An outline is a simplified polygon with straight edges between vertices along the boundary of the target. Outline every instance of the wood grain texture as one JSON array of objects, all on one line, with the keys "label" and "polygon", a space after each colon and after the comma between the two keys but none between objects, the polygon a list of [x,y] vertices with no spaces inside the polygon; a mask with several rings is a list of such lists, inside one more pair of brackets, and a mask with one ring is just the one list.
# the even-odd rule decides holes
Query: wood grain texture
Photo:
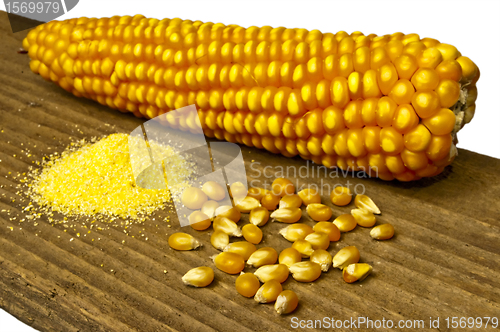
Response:
[{"label": "wood grain texture", "polygon": [[[340,271],[329,271],[312,284],[295,282],[290,276],[283,288],[295,290],[300,299],[300,307],[292,315],[281,317],[275,313],[272,305],[260,305],[237,294],[234,288],[235,277],[216,270],[216,279],[208,288],[199,289],[183,286],[181,276],[191,268],[202,265],[214,266],[208,258],[218,252],[209,243],[209,231],[197,232],[188,227],[181,230],[193,235],[205,245],[200,251],[178,252],[169,248],[167,241],[169,235],[180,229],[174,214],[169,229],[167,223],[150,220],[142,225],[133,225],[128,237],[118,225],[89,236],[75,237],[81,230],[81,220],[72,219],[67,228],[62,225],[52,226],[44,216],[36,223],[9,219],[23,208],[15,187],[19,182],[10,175],[25,172],[37,160],[50,153],[61,152],[73,140],[117,133],[129,133],[143,121],[83,99],[79,99],[29,71],[27,55],[16,53],[26,32],[11,34],[6,13],[0,14],[0,33],[2,44],[0,51],[0,137],[0,210],[10,210],[11,216],[0,212],[0,307],[40,331],[284,331],[290,329],[291,318],[308,319],[367,317],[371,319],[422,319],[428,324],[429,317],[441,317],[440,331],[448,330],[443,321],[447,317],[500,316],[500,160],[462,150],[452,165],[440,176],[411,183],[387,182],[375,179],[331,178],[317,175],[306,179],[290,177],[300,185],[314,183],[321,185],[350,184],[363,186],[383,211],[378,223],[390,222],[396,227],[396,235],[391,241],[379,242],[370,239],[369,229],[358,228],[331,245],[329,251],[334,253],[346,245],[355,245],[360,249],[362,260],[374,266],[374,274],[361,283],[349,285],[343,282]],[[264,167],[271,166],[266,174],[274,175],[281,167],[313,165],[299,158],[290,159],[242,146],[249,181],[265,182]],[[271,246],[280,251],[291,245],[277,233],[285,225],[271,222],[264,226],[264,241],[258,246]],[[350,212],[350,207],[333,207],[334,215]],[[158,211],[156,220],[163,220],[167,213]],[[32,153],[29,159],[23,151],[27,149]],[[247,222],[249,215],[244,215],[241,225]],[[304,222],[314,225],[305,214]],[[326,192],[322,201],[329,202]]]}]

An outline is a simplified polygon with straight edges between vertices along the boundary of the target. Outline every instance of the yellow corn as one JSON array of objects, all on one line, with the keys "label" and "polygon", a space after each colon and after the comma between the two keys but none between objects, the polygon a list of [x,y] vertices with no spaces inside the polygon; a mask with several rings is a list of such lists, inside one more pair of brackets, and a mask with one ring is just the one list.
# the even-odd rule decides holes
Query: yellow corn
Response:
[{"label": "yellow corn", "polygon": [[368,264],[364,263],[354,263],[356,264],[351,264],[344,268],[342,273],[344,281],[348,283],[352,283],[357,281],[361,281],[367,277],[372,271],[372,267]]},{"label": "yellow corn", "polygon": [[312,282],[320,277],[321,273],[321,267],[318,263],[311,261],[304,261],[293,264],[288,268],[294,279],[300,282]]},{"label": "yellow corn", "polygon": [[382,224],[373,228],[370,232],[370,236],[375,239],[378,240],[384,240],[391,239],[394,235],[394,227],[390,224]]},{"label": "yellow corn", "polygon": [[289,290],[284,290],[286,291],[281,292],[278,297],[275,303],[275,309],[277,313],[281,315],[288,314],[292,312],[297,308],[299,300],[297,295],[293,291]]},{"label": "yellow corn", "polygon": [[329,269],[332,264],[332,259],[333,259],[331,254],[325,250],[321,249],[317,249],[311,254],[310,259],[311,262],[314,262],[320,265],[322,271],[327,273]]},{"label": "yellow corn", "polygon": [[336,186],[332,191],[330,195],[330,199],[333,204],[339,206],[343,206],[347,205],[351,202],[352,198],[352,193],[350,189],[348,187]]},{"label": "yellow corn", "polygon": [[214,273],[211,267],[202,266],[202,267],[193,268],[186,273],[182,278],[182,280],[185,285],[197,287],[205,287],[211,284],[214,278]]},{"label": "yellow corn", "polygon": [[235,286],[238,293],[246,297],[250,298],[255,296],[260,287],[260,283],[258,278],[252,273],[242,273],[237,278],[235,282]]},{"label": "yellow corn", "polygon": [[276,264],[272,265],[265,265],[258,268],[254,273],[262,283],[267,282],[271,280],[275,280],[281,283],[285,282],[289,275],[289,270],[287,266],[283,264]]},{"label": "yellow corn", "polygon": [[261,205],[267,209],[267,210],[271,211],[276,209],[280,201],[280,196],[273,194],[275,193],[269,192],[271,193],[267,193],[261,200]]},{"label": "yellow corn", "polygon": [[314,203],[321,203],[321,197],[316,189],[308,188],[306,188],[297,193],[302,200],[303,204],[307,206],[308,205]]},{"label": "yellow corn", "polygon": [[286,195],[290,195],[295,193],[295,187],[291,181],[287,179],[283,178],[278,178],[273,181],[272,186],[272,191],[274,194],[282,197]]},{"label": "yellow corn", "polygon": [[201,208],[201,212],[208,216],[211,220],[212,219],[215,217],[217,208],[219,208],[219,204],[217,201],[211,200],[209,200],[203,204]]},{"label": "yellow corn", "polygon": [[282,197],[279,203],[279,208],[300,208],[302,205],[302,199],[296,194],[289,194],[291,195],[286,195]]},{"label": "yellow corn", "polygon": [[363,208],[359,209],[355,209],[351,210],[351,214],[355,219],[358,225],[362,226],[363,227],[371,227],[375,224],[376,220],[376,218],[373,213]]},{"label": "yellow corn", "polygon": [[355,200],[355,206],[361,209],[363,208],[375,214],[381,214],[380,210],[370,197],[369,197],[365,195],[356,195]]},{"label": "yellow corn", "polygon": [[328,221],[332,216],[332,209],[324,204],[313,203],[308,205],[307,206],[306,211],[311,218],[316,221]]},{"label": "yellow corn", "polygon": [[335,242],[339,240],[341,235],[340,231],[336,225],[331,222],[325,221],[321,221],[314,225],[313,228],[314,232],[321,232],[327,234],[331,242]]},{"label": "yellow corn", "polygon": [[205,230],[210,227],[212,222],[211,221],[209,217],[204,213],[200,211],[193,211],[188,218],[190,225],[193,229],[201,231],[201,230]]},{"label": "yellow corn", "polygon": [[239,211],[243,213],[247,213],[251,212],[251,210],[261,206],[260,202],[256,199],[254,197],[246,196],[246,197],[238,201],[235,206]]},{"label": "yellow corn", "polygon": [[[453,143],[457,133],[474,114],[476,86],[480,71],[470,59],[461,55],[453,46],[435,41],[431,43],[415,34],[371,35],[339,33],[335,34],[297,29],[244,28],[236,26],[175,19],[150,19],[138,15],[108,18],[83,18],[49,22],[30,30],[22,45],[29,52],[31,70],[77,96],[93,99],[102,104],[141,117],[152,118],[190,104],[196,104],[202,129],[207,136],[257,147],[290,157],[298,155],[329,167],[339,167],[346,170],[364,170],[385,180],[409,181],[438,174],[452,161],[457,151]],[[164,123],[185,130],[196,130],[196,121],[178,121],[164,116]]]},{"label": "yellow corn", "polygon": [[190,234],[178,232],[171,235],[168,240],[169,246],[174,249],[183,251],[188,250],[192,250],[197,248],[201,246],[201,244],[192,236]]},{"label": "yellow corn", "polygon": [[222,231],[218,230],[217,230],[212,233],[211,238],[211,243],[213,247],[219,250],[224,250],[229,243],[229,235]]},{"label": "yellow corn", "polygon": [[228,205],[218,207],[215,211],[215,216],[228,218],[236,223],[240,220],[241,216],[241,215],[240,211],[236,208]]},{"label": "yellow corn", "polygon": [[249,219],[250,223],[256,226],[263,226],[268,222],[269,218],[269,214],[268,209],[262,206],[252,209],[250,212]]},{"label": "yellow corn", "polygon": [[243,257],[245,261],[248,260],[252,253],[253,253],[257,250],[254,244],[251,243],[246,241],[237,241],[239,242],[234,242],[229,244],[224,247],[223,251],[226,252],[230,252],[238,254]]},{"label": "yellow corn", "polygon": [[302,259],[302,255],[295,249],[291,247],[283,250],[279,255],[279,264],[283,264],[289,267],[293,264],[301,261]]},{"label": "yellow corn", "polygon": [[204,183],[201,189],[208,197],[209,199],[217,201],[220,201],[224,199],[226,195],[226,190],[218,183],[214,181],[206,181],[208,182]]},{"label": "yellow corn", "polygon": [[243,183],[239,182],[235,182],[230,185],[229,191],[230,197],[235,201],[235,205],[240,200],[246,197],[247,195],[247,189],[245,185]]},{"label": "yellow corn", "polygon": [[354,229],[357,225],[356,219],[350,214],[343,214],[339,216],[333,221],[333,225],[337,226],[341,233],[342,232],[348,232]]},{"label": "yellow corn", "polygon": [[302,210],[299,208],[280,208],[282,209],[275,210],[270,216],[273,220],[274,221],[278,221],[284,223],[294,223],[300,220],[302,216]]},{"label": "yellow corn", "polygon": [[319,232],[314,232],[312,233],[307,235],[304,240],[310,243],[311,243],[312,247],[314,250],[321,249],[326,249],[328,248],[330,244],[330,240],[329,236],[325,233]]},{"label": "yellow corn", "polygon": [[274,248],[270,247],[264,247],[257,250],[253,253],[252,254],[247,261],[247,265],[254,267],[262,267],[260,266],[275,264],[278,259],[278,254],[276,250]]},{"label": "yellow corn", "polygon": [[255,187],[251,187],[253,188],[249,188],[248,191],[247,195],[253,197],[258,200],[261,201],[264,196],[271,192],[271,191],[268,190],[263,188]]},{"label": "yellow corn", "polygon": [[249,242],[253,244],[257,244],[261,242],[262,240],[263,234],[262,230],[258,227],[252,224],[248,224],[244,226],[243,225],[242,231],[243,237]]},{"label": "yellow corn", "polygon": [[235,253],[229,252],[223,252],[213,257],[215,265],[218,269],[226,273],[231,274],[238,274],[243,270],[245,266],[245,262],[243,257]]},{"label": "yellow corn", "polygon": [[294,242],[298,240],[302,240],[309,234],[314,232],[313,228],[305,224],[301,223],[296,223],[281,229],[279,232],[285,239],[291,242]]},{"label": "yellow corn", "polygon": [[292,244],[292,248],[293,248],[299,252],[302,256],[304,258],[308,258],[312,254],[314,250],[312,244],[309,242],[305,240],[297,240]]},{"label": "yellow corn", "polygon": [[270,303],[276,301],[279,295],[283,290],[281,283],[275,280],[270,280],[262,285],[258,290],[254,297],[255,301],[259,303]]},{"label": "yellow corn", "polygon": [[194,187],[189,187],[184,190],[181,196],[181,203],[188,208],[194,210],[201,209],[204,203],[208,200],[207,196],[201,189]]},{"label": "yellow corn", "polygon": [[349,265],[352,264],[359,262],[360,256],[359,250],[354,246],[349,246],[342,249],[333,257],[332,264],[334,268],[338,268],[342,270],[343,269]]},{"label": "yellow corn", "polygon": [[233,221],[225,217],[221,217],[217,216],[214,220],[213,225],[213,229],[221,231],[229,235],[229,236],[240,237],[242,236],[242,232],[239,226]]}]

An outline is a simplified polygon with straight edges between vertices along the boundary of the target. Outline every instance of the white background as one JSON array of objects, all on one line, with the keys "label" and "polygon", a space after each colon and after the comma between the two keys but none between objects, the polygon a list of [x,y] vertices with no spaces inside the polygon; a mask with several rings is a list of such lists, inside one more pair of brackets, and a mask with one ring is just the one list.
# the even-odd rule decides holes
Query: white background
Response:
[{"label": "white background", "polygon": [[[410,33],[417,33],[422,37],[431,37],[456,46],[463,55],[471,58],[481,70],[481,77],[477,85],[479,90],[475,118],[458,133],[459,147],[500,159],[500,41],[499,37],[500,27],[500,1],[447,1],[443,0],[397,1],[271,1],[223,1],[207,0],[203,1],[105,0],[81,0],[77,6],[60,19],[85,16],[90,17],[108,17],[116,15],[130,15],[139,14],[160,19],[165,17],[216,22],[240,25],[244,27],[269,25],[275,27],[318,29],[323,32],[335,32],[342,30],[347,32],[360,31],[366,35],[372,33],[380,35],[397,32]],[[0,309],[0,332],[21,332],[33,330]],[[5,10],[2,1],[0,9]]]}]

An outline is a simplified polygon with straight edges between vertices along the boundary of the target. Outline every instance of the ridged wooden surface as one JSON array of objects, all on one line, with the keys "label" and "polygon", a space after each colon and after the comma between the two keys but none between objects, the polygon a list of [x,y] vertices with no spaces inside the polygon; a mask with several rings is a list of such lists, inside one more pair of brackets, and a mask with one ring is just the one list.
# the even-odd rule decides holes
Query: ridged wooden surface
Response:
[{"label": "ridged wooden surface", "polygon": [[[440,331],[448,330],[443,321],[446,317],[500,317],[500,161],[462,149],[453,165],[437,178],[410,183],[387,182],[371,179],[316,177],[298,180],[300,184],[343,183],[362,184],[384,213],[377,220],[395,225],[397,234],[391,241],[377,242],[370,238],[368,229],[358,228],[331,245],[329,251],[334,253],[344,246],[355,245],[361,250],[361,260],[374,266],[374,273],[360,284],[343,283],[340,270],[330,271],[311,284],[300,284],[290,277],[284,284],[284,289],[293,289],[300,298],[300,306],[292,315],[278,316],[271,305],[261,305],[236,293],[234,286],[235,277],[216,270],[216,280],[206,289],[196,289],[182,285],[181,276],[191,268],[203,265],[214,266],[208,257],[218,252],[208,243],[211,231],[197,232],[188,227],[181,230],[192,234],[205,245],[201,250],[180,253],[170,249],[167,243],[168,235],[180,230],[175,215],[169,224],[150,220],[140,226],[134,225],[128,237],[119,226],[77,239],[81,221],[72,218],[68,227],[52,226],[44,216],[36,223],[11,220],[25,205],[16,194],[19,179],[13,179],[12,174],[27,172],[32,163],[55,151],[62,152],[71,140],[101,136],[117,132],[129,133],[140,124],[141,120],[73,96],[29,71],[27,55],[17,53],[25,33],[11,34],[6,13],[0,14],[0,130],[0,210],[11,210],[11,215],[0,212],[0,307],[40,331],[289,331],[292,317],[309,319],[365,317],[397,321],[423,319],[427,330],[429,317],[441,318]],[[260,179],[256,170],[268,165],[276,171],[280,165],[299,167],[307,163],[299,158],[290,159],[242,146],[250,180]],[[272,246],[279,251],[291,245],[278,234],[283,224],[269,223],[264,228],[264,240],[259,246]],[[350,212],[351,206],[343,208],[333,207],[334,215]],[[21,151],[30,148],[31,158]],[[304,223],[314,224],[304,215]],[[240,224],[248,221],[246,214]],[[250,169],[251,160],[257,163]],[[167,216],[164,211],[156,216]]]}]

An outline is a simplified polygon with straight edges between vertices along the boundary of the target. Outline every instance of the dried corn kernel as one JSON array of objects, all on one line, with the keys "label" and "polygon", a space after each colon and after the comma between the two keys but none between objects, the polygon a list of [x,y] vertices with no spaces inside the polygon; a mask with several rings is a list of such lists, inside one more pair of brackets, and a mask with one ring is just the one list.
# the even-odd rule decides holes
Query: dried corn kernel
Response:
[{"label": "dried corn kernel", "polygon": [[249,219],[250,223],[256,226],[264,226],[267,222],[269,219],[269,212],[266,207],[261,206],[253,209],[250,212]]},{"label": "dried corn kernel", "polygon": [[326,249],[330,246],[330,241],[329,237],[326,233],[318,232],[314,232],[312,233],[307,235],[304,240],[310,243],[311,243],[312,246],[314,250],[321,249]]},{"label": "dried corn kernel", "polygon": [[278,205],[280,201],[280,196],[276,195],[271,192],[271,193],[266,194],[262,199],[261,201],[261,205],[270,211],[275,210],[276,210]]},{"label": "dried corn kernel", "polygon": [[311,254],[310,259],[311,262],[314,262],[320,265],[321,269],[323,272],[327,272],[332,264],[332,259],[333,259],[331,254],[325,250],[321,249],[317,249]]},{"label": "dried corn kernel", "polygon": [[333,258],[332,263],[334,268],[344,269],[346,266],[359,262],[360,256],[359,250],[354,246],[349,246],[341,249]]},{"label": "dried corn kernel", "polygon": [[254,296],[257,292],[260,287],[260,283],[258,278],[252,273],[242,273],[237,278],[235,284],[237,292],[242,295],[249,298]]},{"label": "dried corn kernel", "polygon": [[279,263],[285,265],[289,267],[293,264],[302,261],[302,255],[295,249],[291,247],[283,250],[279,255]]},{"label": "dried corn kernel", "polygon": [[285,239],[291,242],[294,242],[298,240],[302,240],[309,234],[314,232],[313,228],[305,224],[301,223],[295,223],[297,224],[290,225],[286,227],[281,229],[279,232]]},{"label": "dried corn kernel", "polygon": [[296,249],[302,256],[304,258],[308,258],[312,254],[314,250],[311,243],[305,240],[297,240],[292,244],[292,248]]},{"label": "dried corn kernel", "polygon": [[357,225],[356,219],[350,214],[343,214],[339,216],[332,223],[339,228],[338,229],[342,232],[348,232],[354,229]]},{"label": "dried corn kernel", "polygon": [[216,211],[218,207],[219,209],[219,204],[217,201],[211,200],[209,200],[203,204],[201,208],[201,212],[208,216],[211,220],[212,219],[216,216]]},{"label": "dried corn kernel", "polygon": [[305,261],[299,262],[294,264],[290,266],[289,270],[292,275],[294,279],[300,282],[312,282],[317,279],[318,279],[321,274],[321,267],[319,264],[312,261]]},{"label": "dried corn kernel", "polygon": [[217,208],[215,212],[215,216],[221,217],[225,217],[235,222],[236,223],[240,220],[241,216],[241,214],[239,210],[234,207],[227,205],[223,206],[221,206]]},{"label": "dried corn kernel", "polygon": [[197,267],[190,270],[182,277],[182,282],[186,285],[197,287],[205,287],[211,284],[214,279],[214,272],[211,267],[201,266],[202,267]]},{"label": "dried corn kernel", "polygon": [[281,292],[278,297],[275,303],[275,309],[277,313],[281,315],[288,314],[292,312],[297,308],[299,300],[297,296],[294,291],[288,290],[284,290],[286,291]]},{"label": "dried corn kernel", "polygon": [[261,201],[263,197],[271,192],[272,191],[263,188],[255,187],[251,187],[253,188],[249,188],[248,191],[247,196],[253,197],[258,200]]},{"label": "dried corn kernel", "polygon": [[201,244],[192,236],[190,234],[178,232],[173,234],[169,237],[168,242],[170,247],[176,250],[192,250],[197,248],[201,246]]},{"label": "dried corn kernel", "polygon": [[303,204],[307,206],[307,205],[315,203],[319,204],[320,202],[321,204],[321,197],[319,193],[316,189],[307,188],[298,192],[298,196],[302,199]]},{"label": "dried corn kernel", "polygon": [[391,239],[394,235],[394,227],[390,224],[382,224],[375,227],[370,231],[370,235],[373,239],[380,240],[384,240]]},{"label": "dried corn kernel", "polygon": [[223,200],[226,196],[226,189],[224,188],[218,183],[214,181],[206,181],[208,182],[204,183],[201,189],[208,197],[208,198],[212,200],[219,201]]},{"label": "dried corn kernel", "polygon": [[302,200],[299,196],[295,194],[290,194],[292,195],[286,195],[282,197],[279,203],[279,208],[300,208],[302,205]]},{"label": "dried corn kernel", "polygon": [[275,264],[273,265],[265,265],[258,268],[254,273],[262,283],[267,282],[271,280],[275,280],[281,283],[285,282],[287,279],[289,274],[289,270],[287,266],[283,264]]},{"label": "dried corn kernel", "polygon": [[230,185],[229,194],[231,198],[235,201],[235,204],[246,197],[248,192],[246,187],[243,183],[239,182],[235,182]]},{"label": "dried corn kernel", "polygon": [[234,242],[229,244],[224,247],[223,251],[226,252],[230,252],[238,254],[243,257],[245,261],[249,259],[249,258],[257,249],[254,244],[251,243],[246,241],[237,241],[239,242]]},{"label": "dried corn kernel", "polygon": [[184,190],[181,196],[181,203],[188,208],[194,210],[201,209],[204,203],[208,200],[207,196],[201,189],[194,187],[189,187]]},{"label": "dried corn kernel", "polygon": [[199,211],[193,211],[188,218],[189,220],[190,225],[193,229],[201,231],[201,230],[205,230],[210,227],[212,222],[211,221],[209,217],[204,213]]},{"label": "dried corn kernel", "polygon": [[238,201],[235,206],[240,212],[244,213],[248,213],[253,209],[258,207],[261,206],[260,202],[254,198],[249,196],[246,196],[246,197]]},{"label": "dried corn kernel", "polygon": [[332,216],[332,209],[324,204],[312,203],[307,206],[306,210],[308,214],[313,220],[318,221],[328,221]]},{"label": "dried corn kernel", "polygon": [[220,270],[226,273],[231,274],[238,274],[243,270],[245,266],[245,262],[243,257],[237,254],[229,252],[222,252],[214,257],[214,262],[216,267]]},{"label": "dried corn kernel", "polygon": [[373,213],[363,208],[364,209],[355,209],[351,210],[351,214],[355,219],[358,225],[362,226],[363,227],[371,227],[375,224],[376,220],[376,218]]},{"label": "dried corn kernel", "polygon": [[355,199],[355,203],[356,207],[361,208],[359,209],[363,208],[375,214],[379,214],[381,213],[379,209],[375,204],[372,199],[365,195],[356,195]]},{"label": "dried corn kernel", "polygon": [[248,224],[244,226],[243,226],[242,230],[243,236],[247,241],[253,244],[257,244],[261,242],[262,240],[263,234],[262,230],[258,227],[252,224]]},{"label": "dried corn kernel", "polygon": [[282,197],[286,195],[290,195],[295,193],[295,187],[291,181],[287,179],[283,178],[278,178],[273,181],[272,186],[272,192],[276,195]]},{"label": "dried corn kernel", "polygon": [[336,186],[332,191],[330,195],[331,202],[335,205],[339,206],[343,206],[347,205],[351,202],[352,198],[352,193],[350,189],[348,187]]},{"label": "dried corn kernel", "polygon": [[300,220],[302,216],[302,212],[300,208],[280,208],[282,209],[275,210],[270,216],[273,220],[274,221],[278,221],[284,223],[294,223]]},{"label": "dried corn kernel", "polygon": [[227,218],[217,216],[214,220],[213,225],[213,229],[215,230],[219,230],[229,235],[229,236],[240,237],[242,236],[242,233],[240,227],[233,221]]},{"label": "dried corn kernel", "polygon": [[345,282],[349,283],[353,283],[357,281],[361,281],[367,277],[372,271],[372,267],[368,264],[364,263],[355,263],[349,265],[343,269],[343,271],[342,275]]},{"label": "dried corn kernel", "polygon": [[270,303],[276,301],[276,300],[283,289],[281,283],[275,280],[270,280],[262,285],[258,290],[254,297],[255,301],[259,303]]},{"label": "dried corn kernel", "polygon": [[341,233],[337,226],[331,222],[325,221],[321,221],[314,225],[313,228],[314,232],[321,232],[327,234],[331,242],[335,242],[339,240],[341,235]]},{"label": "dried corn kernel", "polygon": [[211,238],[211,244],[217,249],[222,251],[229,243],[229,235],[222,231],[218,230],[217,230],[212,233]]},{"label": "dried corn kernel", "polygon": [[251,255],[247,261],[247,265],[258,268],[262,266],[267,265],[275,264],[278,259],[278,254],[276,250],[274,248],[270,247],[264,247],[257,250]]}]

